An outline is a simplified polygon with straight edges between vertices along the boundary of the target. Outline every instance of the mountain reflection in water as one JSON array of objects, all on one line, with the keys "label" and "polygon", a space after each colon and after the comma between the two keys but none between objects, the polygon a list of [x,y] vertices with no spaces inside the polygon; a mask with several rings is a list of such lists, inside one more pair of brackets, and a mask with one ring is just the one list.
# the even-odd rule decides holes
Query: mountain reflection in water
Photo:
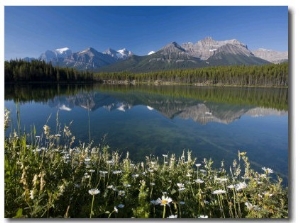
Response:
[{"label": "mountain reflection in water", "polygon": [[[219,166],[223,159],[228,168],[237,157],[238,150],[246,152],[254,168],[259,171],[264,166],[271,168],[282,177],[286,184],[288,179],[288,89],[240,88],[224,88],[180,86],[101,86],[52,86],[48,88],[41,88],[29,86],[9,86],[5,88],[5,107],[12,111],[12,128],[17,126],[15,117],[16,103],[20,104],[21,122],[25,129],[29,130],[34,124],[38,132],[42,132],[42,127],[47,121],[53,131],[57,131],[56,115],[57,113],[62,126],[72,122],[71,130],[76,139],[75,145],[81,142],[92,142],[97,145],[103,143],[102,139],[106,134],[106,143],[110,145],[111,149],[123,152],[129,151],[132,160],[144,160],[144,157],[151,154],[159,157],[163,154],[173,153],[180,154],[184,150],[191,150],[193,155],[201,162],[204,158],[211,158],[215,161],[213,165]],[[7,129],[6,134],[11,133]]]}]

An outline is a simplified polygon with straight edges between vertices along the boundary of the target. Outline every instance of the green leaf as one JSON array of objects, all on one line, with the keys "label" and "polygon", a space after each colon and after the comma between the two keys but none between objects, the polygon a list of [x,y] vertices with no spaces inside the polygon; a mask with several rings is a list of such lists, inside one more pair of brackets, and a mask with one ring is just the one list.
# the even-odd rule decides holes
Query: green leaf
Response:
[{"label": "green leaf", "polygon": [[23,209],[21,208],[19,208],[16,214],[13,218],[19,218],[23,217],[23,213],[22,215]]}]

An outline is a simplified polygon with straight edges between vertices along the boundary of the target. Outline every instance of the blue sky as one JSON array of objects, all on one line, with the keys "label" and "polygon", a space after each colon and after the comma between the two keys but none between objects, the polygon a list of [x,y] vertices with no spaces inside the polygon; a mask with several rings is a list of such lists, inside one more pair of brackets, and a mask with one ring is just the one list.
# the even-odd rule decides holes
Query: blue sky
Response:
[{"label": "blue sky", "polygon": [[249,50],[254,50],[261,47],[281,51],[288,51],[288,6],[282,6],[64,6],[4,6],[4,36],[5,56],[6,60],[26,57],[37,57],[45,51],[64,47],[68,47],[75,53],[88,47],[92,47],[101,52],[110,47],[116,50],[126,48],[137,55],[145,55],[152,50],[156,51],[174,40],[180,44],[187,42],[196,42],[208,36],[216,40],[236,39],[248,45]]}]

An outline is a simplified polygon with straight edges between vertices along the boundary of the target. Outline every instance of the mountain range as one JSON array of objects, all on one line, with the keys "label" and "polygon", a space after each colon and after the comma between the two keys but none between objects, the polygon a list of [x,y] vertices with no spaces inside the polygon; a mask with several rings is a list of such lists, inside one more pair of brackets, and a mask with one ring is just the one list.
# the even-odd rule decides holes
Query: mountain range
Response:
[{"label": "mountain range", "polygon": [[[37,59],[52,63],[55,66],[70,67],[81,70],[112,72],[128,71],[133,72],[143,72],[159,70],[190,68],[225,65],[258,65],[272,63],[279,63],[288,61],[288,52],[280,52],[272,50],[260,49],[251,52],[246,45],[235,39],[230,40],[216,41],[209,36],[195,43],[188,42],[180,45],[176,42],[171,42],[156,52],[152,51],[144,56],[139,56],[126,49],[115,50],[110,48],[103,52],[99,52],[95,49],[91,47],[79,52],[72,52],[68,47],[52,50],[48,50],[41,54]],[[35,58],[27,58],[23,59],[29,61]]]}]

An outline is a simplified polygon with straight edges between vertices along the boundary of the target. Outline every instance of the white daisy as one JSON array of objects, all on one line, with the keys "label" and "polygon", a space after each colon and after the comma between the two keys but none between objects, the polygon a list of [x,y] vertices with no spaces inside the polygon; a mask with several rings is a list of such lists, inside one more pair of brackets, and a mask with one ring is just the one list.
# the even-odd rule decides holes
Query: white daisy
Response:
[{"label": "white daisy", "polygon": [[94,188],[95,189],[91,189],[87,192],[89,192],[89,194],[94,195],[96,195],[100,193],[100,191],[98,189]]}]

